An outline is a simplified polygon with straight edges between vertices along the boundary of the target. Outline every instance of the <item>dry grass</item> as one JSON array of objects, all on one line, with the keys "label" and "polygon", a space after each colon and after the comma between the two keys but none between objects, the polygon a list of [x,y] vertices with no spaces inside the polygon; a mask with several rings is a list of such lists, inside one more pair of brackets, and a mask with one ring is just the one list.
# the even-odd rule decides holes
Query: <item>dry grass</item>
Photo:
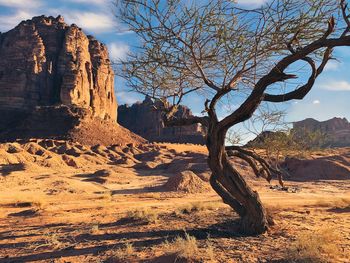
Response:
[{"label": "dry grass", "polygon": [[195,202],[187,204],[186,205],[179,208],[174,212],[177,214],[190,214],[194,212],[200,212],[208,210],[214,210],[216,207],[215,203],[211,202]]},{"label": "dry grass", "polygon": [[91,232],[90,230],[91,234],[98,234],[100,231],[99,225],[97,222],[95,225],[94,223],[91,227]]},{"label": "dry grass", "polygon": [[[125,260],[130,258],[134,256],[135,256],[135,250],[132,243],[126,242],[122,247],[113,251],[112,256],[113,259],[116,259],[122,262],[125,262]],[[111,258],[110,259],[111,261]]]},{"label": "dry grass", "polygon": [[199,251],[197,241],[195,237],[191,236],[187,233],[185,233],[185,237],[184,238],[180,237],[176,237],[174,241],[170,242],[166,241],[163,245],[163,249],[165,250],[167,254],[176,254],[178,258],[191,259],[195,259],[198,257]]},{"label": "dry grass", "polygon": [[205,245],[202,247],[199,246],[199,243],[195,237],[190,235],[185,232],[185,237],[176,237],[172,242],[166,241],[163,243],[162,248],[165,254],[175,254],[177,259],[185,259],[190,261],[201,262],[216,262],[213,241],[208,237],[205,241]]},{"label": "dry grass", "polygon": [[206,241],[206,247],[204,255],[206,255],[208,258],[210,262],[216,262],[215,255],[214,246],[212,241],[209,236],[208,239]]},{"label": "dry grass", "polygon": [[126,217],[134,220],[149,224],[150,223],[156,223],[158,220],[159,215],[157,211],[153,209],[149,208],[144,208],[142,209],[134,210],[127,212],[127,213]]},{"label": "dry grass", "polygon": [[48,248],[55,250],[63,250],[75,246],[77,242],[72,238],[66,237],[65,234],[61,233],[59,229],[55,231],[49,231],[44,234],[43,242],[41,244],[35,243],[33,243],[31,247],[35,251],[43,247]]},{"label": "dry grass", "polygon": [[319,263],[326,263],[337,262],[337,259],[342,256],[342,251],[338,243],[342,239],[335,229],[325,228],[314,231],[305,232],[298,235],[294,243],[291,247],[288,252],[288,257],[290,260],[290,262]]}]

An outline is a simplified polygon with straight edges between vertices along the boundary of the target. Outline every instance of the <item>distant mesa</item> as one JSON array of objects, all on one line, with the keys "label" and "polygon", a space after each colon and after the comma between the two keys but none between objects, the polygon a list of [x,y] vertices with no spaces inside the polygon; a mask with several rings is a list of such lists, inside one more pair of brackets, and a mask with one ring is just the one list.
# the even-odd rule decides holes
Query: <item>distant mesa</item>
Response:
[{"label": "distant mesa", "polygon": [[[117,113],[117,103],[114,92],[114,74],[106,46],[91,36],[87,36],[77,25],[66,25],[62,16],[54,17],[39,16],[27,21],[23,21],[13,29],[5,33],[0,33],[0,112],[2,116],[0,123],[0,140],[10,140],[22,137],[36,137],[75,138],[84,140],[92,143],[101,142],[108,144],[126,140],[117,137],[127,133],[132,137],[142,141],[143,139],[116,125]],[[88,136],[92,132],[92,138],[78,138],[82,136]]]},{"label": "distant mesa", "polygon": [[[199,124],[189,126],[175,127],[165,127],[162,121],[162,112],[159,110],[160,106],[160,101],[154,101],[149,97],[147,95],[143,102],[136,103],[130,106],[128,105],[122,105],[118,107],[118,122],[123,126],[135,133],[152,142],[161,142],[182,143],[205,144],[204,128]],[[192,112],[186,106],[180,105],[174,118],[180,118],[192,116]]]},{"label": "distant mesa", "polygon": [[[350,147],[350,124],[346,118],[338,118],[336,117],[325,121],[318,121],[312,118],[308,118],[304,120],[293,123],[293,131],[296,135],[304,133],[305,131],[313,133],[317,132],[324,135],[323,141],[321,147]],[[261,146],[265,142],[267,138],[284,138],[280,136],[287,136],[282,132],[265,131],[260,134],[252,141],[248,142],[246,146],[251,147],[257,147]]]},{"label": "distant mesa", "polygon": [[293,129],[298,130],[307,130],[313,132],[318,131],[326,135],[325,142],[325,146],[330,147],[346,147],[350,146],[350,124],[346,118],[338,118],[337,117],[324,121],[318,121],[314,119],[310,118],[306,119],[302,121],[296,122],[293,123]]}]

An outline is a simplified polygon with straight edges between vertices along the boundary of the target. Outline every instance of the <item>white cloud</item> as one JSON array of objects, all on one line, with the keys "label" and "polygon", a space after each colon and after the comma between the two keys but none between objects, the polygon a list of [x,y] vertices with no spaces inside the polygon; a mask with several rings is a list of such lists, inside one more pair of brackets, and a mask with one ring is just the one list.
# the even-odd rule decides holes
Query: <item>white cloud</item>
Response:
[{"label": "white cloud", "polygon": [[320,101],[319,100],[315,100],[311,103],[316,104],[320,104]]},{"label": "white cloud", "polygon": [[31,0],[27,1],[23,0],[0,0],[0,6],[2,6],[14,8],[19,8],[23,10],[33,9],[41,7],[43,4],[44,3],[40,0]]},{"label": "white cloud", "polygon": [[339,69],[339,67],[340,63],[336,61],[332,60],[333,61],[329,61],[326,65],[324,69],[324,71],[334,71],[338,69]]},{"label": "white cloud", "polygon": [[317,85],[322,89],[332,91],[350,91],[350,83],[346,81],[342,80],[329,80],[319,84]]},{"label": "white cloud", "polygon": [[130,50],[129,46],[123,43],[112,43],[108,45],[109,53],[110,57],[112,61],[116,61],[125,59]]},{"label": "white cloud", "polygon": [[25,20],[30,19],[35,15],[31,12],[19,11],[14,14],[8,15],[1,15],[0,18],[0,31],[5,32],[12,29],[13,28],[18,25],[21,21]]},{"label": "white cloud", "polygon": [[112,29],[116,27],[116,23],[110,15],[108,14],[103,13],[83,12],[78,11],[74,12],[62,12],[64,10],[60,10],[67,22],[76,24],[86,30],[96,32],[94,33],[108,32],[112,30]]},{"label": "white cloud", "polygon": [[108,0],[65,0],[65,2],[78,3],[96,4],[98,5],[101,4],[105,4],[111,2]]},{"label": "white cloud", "polygon": [[266,2],[268,1],[266,0],[237,0],[237,2],[239,5],[246,6],[256,7],[260,6]]},{"label": "white cloud", "polygon": [[142,99],[139,94],[135,93],[135,92],[117,91],[117,99],[119,103],[119,105],[125,104],[129,104],[130,105],[142,100]]},{"label": "white cloud", "polygon": [[[312,104],[313,100],[309,101],[301,101],[297,104],[292,103],[287,111],[287,116],[286,121],[291,122],[295,121],[299,121],[306,118],[314,118],[321,121],[333,118],[334,117],[345,116],[346,118],[350,118],[349,110],[348,101],[345,97],[339,98],[335,93],[329,92],[331,93],[321,100],[321,104]],[[314,100],[319,100],[315,98]]]}]

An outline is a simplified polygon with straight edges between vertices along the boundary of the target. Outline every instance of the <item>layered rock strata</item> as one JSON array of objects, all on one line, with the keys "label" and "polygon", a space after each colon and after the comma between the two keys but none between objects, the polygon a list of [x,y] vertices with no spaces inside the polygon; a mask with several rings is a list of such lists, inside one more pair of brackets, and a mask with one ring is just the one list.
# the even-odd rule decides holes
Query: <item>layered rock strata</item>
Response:
[{"label": "layered rock strata", "polygon": [[89,110],[95,118],[116,120],[116,110],[117,104],[114,93],[114,75],[108,55],[107,47],[92,37],[86,35],[77,25],[68,26],[60,15],[58,18],[41,16],[20,23],[17,27],[0,35],[0,110],[25,112],[29,112],[38,106],[48,106],[60,104],[77,107]]}]

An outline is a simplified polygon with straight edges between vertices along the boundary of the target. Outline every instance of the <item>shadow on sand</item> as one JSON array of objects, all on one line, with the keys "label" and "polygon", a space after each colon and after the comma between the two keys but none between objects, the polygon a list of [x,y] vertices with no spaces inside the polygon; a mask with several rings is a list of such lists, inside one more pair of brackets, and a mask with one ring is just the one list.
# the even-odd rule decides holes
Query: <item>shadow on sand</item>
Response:
[{"label": "shadow on sand", "polygon": [[20,171],[24,171],[25,169],[25,165],[23,163],[19,163],[17,164],[12,164],[0,165],[0,175],[4,176],[8,176],[9,175],[13,172]]},{"label": "shadow on sand", "polygon": [[[111,249],[116,249],[122,247],[126,240],[135,240],[132,243],[135,248],[141,248],[159,245],[167,240],[169,241],[179,236],[184,237],[186,233],[194,237],[198,240],[202,240],[207,239],[209,235],[212,238],[237,238],[241,237],[238,231],[238,221],[234,220],[226,221],[203,228],[189,229],[184,232],[184,230],[169,230],[147,231],[134,231],[117,233],[118,227],[130,223],[126,220],[119,220],[115,222],[99,225],[100,230],[115,227],[115,232],[108,231],[108,233],[100,234],[93,234],[89,233],[79,234],[70,238],[76,243],[64,249],[47,252],[34,251],[28,255],[16,256],[8,255],[1,259],[0,262],[25,262],[54,259],[67,257],[87,255],[97,255]],[[27,230],[44,230],[54,231],[58,229],[63,233],[71,233],[82,226],[60,224],[58,225],[44,225],[37,228],[33,227]],[[18,249],[23,247],[23,250],[32,244],[32,242],[19,242],[15,243],[11,242],[4,244],[0,244],[0,250],[14,248]],[[16,236],[11,232],[2,232],[0,235],[0,240],[13,240],[19,237],[27,237],[22,235]],[[162,257],[144,262],[164,262]],[[45,244],[45,240],[39,240],[37,243],[38,246]],[[108,245],[102,244],[109,240]],[[33,232],[27,236],[33,236]],[[82,244],[88,242],[88,244],[82,246]],[[102,245],[91,245],[100,243]],[[74,247],[79,244],[79,248]]]}]

